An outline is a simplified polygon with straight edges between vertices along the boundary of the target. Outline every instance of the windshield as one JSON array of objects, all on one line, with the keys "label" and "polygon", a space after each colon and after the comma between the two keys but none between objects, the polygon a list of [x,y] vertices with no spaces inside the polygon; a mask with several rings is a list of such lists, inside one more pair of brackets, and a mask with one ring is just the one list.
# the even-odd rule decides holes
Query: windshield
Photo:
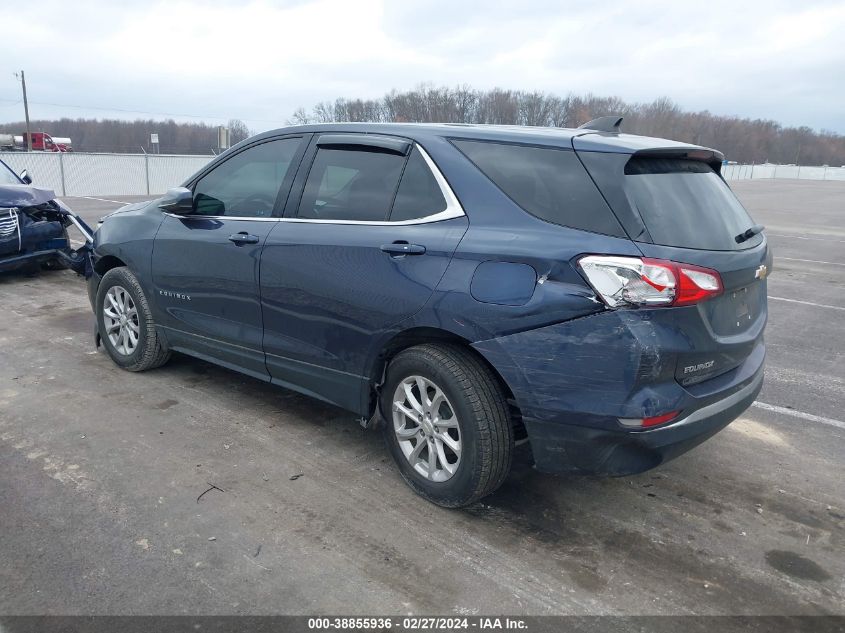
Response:
[{"label": "windshield", "polygon": [[0,184],[11,184],[18,185],[22,184],[20,180],[17,176],[4,162],[0,161]]},{"label": "windshield", "polygon": [[734,238],[754,225],[753,220],[718,174],[706,163],[686,159],[634,157],[625,166],[625,190],[631,204],[639,213],[655,244],[707,250],[738,250],[753,247],[762,241],[762,235],[757,235],[739,244]]}]

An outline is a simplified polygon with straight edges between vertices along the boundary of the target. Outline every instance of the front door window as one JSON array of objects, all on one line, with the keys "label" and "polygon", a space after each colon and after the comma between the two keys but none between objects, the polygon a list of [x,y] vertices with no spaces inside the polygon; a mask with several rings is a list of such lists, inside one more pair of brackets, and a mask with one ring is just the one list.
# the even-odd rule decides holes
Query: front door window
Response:
[{"label": "front door window", "polygon": [[248,217],[268,217],[272,216],[279,190],[288,173],[294,157],[301,143],[302,138],[288,138],[268,142],[248,148],[222,163],[198,181],[194,189],[194,215]]}]

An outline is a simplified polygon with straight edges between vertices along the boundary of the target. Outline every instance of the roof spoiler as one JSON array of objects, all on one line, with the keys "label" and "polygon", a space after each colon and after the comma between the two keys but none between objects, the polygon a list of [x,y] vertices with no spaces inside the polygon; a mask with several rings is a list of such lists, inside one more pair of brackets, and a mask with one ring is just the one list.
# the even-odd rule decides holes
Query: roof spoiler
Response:
[{"label": "roof spoiler", "polygon": [[618,133],[621,131],[622,116],[615,115],[611,116],[605,116],[594,119],[578,127],[577,129],[586,129],[603,132]]},{"label": "roof spoiler", "polygon": [[671,148],[658,148],[638,150],[634,152],[634,156],[643,156],[657,158],[677,158],[689,160],[695,160],[707,163],[718,173],[721,171],[721,167],[725,158],[723,154],[717,150],[701,147],[695,148],[673,147]]}]

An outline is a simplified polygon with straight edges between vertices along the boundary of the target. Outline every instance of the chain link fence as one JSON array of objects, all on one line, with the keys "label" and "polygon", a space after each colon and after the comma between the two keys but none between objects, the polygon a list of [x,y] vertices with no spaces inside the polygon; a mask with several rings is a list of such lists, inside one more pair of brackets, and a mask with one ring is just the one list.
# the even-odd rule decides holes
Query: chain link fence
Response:
[{"label": "chain link fence", "polygon": [[[26,169],[36,184],[54,190],[59,196],[160,195],[173,186],[177,186],[208,163],[215,156],[185,155],[79,153],[0,152],[0,158],[17,173]],[[725,180],[766,179],[836,180],[845,182],[845,167],[786,165],[763,164],[759,165],[743,165],[724,165],[722,170]]]},{"label": "chain link fence", "polygon": [[765,179],[790,179],[813,180],[830,180],[845,181],[845,167],[815,166],[763,164],[755,165],[739,164],[737,165],[723,165],[722,172],[726,180]]},{"label": "chain link fence", "polygon": [[135,154],[79,153],[0,152],[0,157],[16,174],[26,169],[36,185],[52,189],[59,196],[159,195],[170,188],[179,185],[209,162],[215,156]]}]

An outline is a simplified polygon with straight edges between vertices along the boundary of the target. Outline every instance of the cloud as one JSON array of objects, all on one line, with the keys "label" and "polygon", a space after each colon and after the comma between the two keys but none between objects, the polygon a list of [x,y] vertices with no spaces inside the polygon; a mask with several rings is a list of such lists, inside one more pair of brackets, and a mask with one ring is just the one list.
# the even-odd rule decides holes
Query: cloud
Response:
[{"label": "cloud", "polygon": [[845,31],[845,6],[837,2],[711,2],[706,5],[660,1],[587,3],[412,0],[327,0],[284,2],[267,0],[90,1],[31,0],[23,12],[11,6],[0,9],[4,31],[22,34],[2,59],[6,77],[0,81],[0,121],[20,120],[19,90],[11,71],[26,69],[33,117],[88,116],[133,118],[147,113],[197,115],[208,120],[242,118],[255,130],[280,126],[298,106],[338,97],[376,97],[394,88],[407,89],[424,82],[533,90],[617,95],[628,101],[649,101],[666,94],[688,109],[774,119],[788,125],[805,125],[845,132],[845,83],[841,79],[845,53],[837,35]]}]

